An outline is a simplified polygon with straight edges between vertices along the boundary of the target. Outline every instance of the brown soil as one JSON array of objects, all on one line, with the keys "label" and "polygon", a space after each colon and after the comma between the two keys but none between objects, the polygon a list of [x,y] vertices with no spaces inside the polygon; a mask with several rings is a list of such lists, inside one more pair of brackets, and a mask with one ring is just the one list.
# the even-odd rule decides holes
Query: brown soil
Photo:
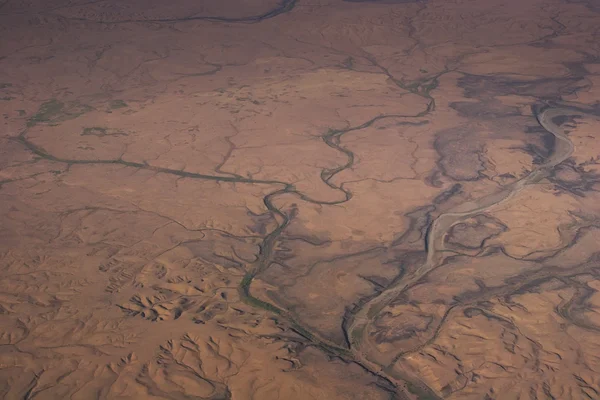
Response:
[{"label": "brown soil", "polygon": [[592,0],[422,1],[314,0],[141,1],[0,0],[0,257],[0,397],[7,399],[478,399],[600,399],[600,9]]}]

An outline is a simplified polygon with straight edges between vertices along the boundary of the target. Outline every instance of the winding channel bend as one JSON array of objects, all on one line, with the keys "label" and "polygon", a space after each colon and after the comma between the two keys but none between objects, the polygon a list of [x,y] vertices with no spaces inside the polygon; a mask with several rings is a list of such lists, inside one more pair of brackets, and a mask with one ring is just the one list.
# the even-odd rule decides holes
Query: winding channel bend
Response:
[{"label": "winding channel bend", "polygon": [[[437,395],[421,381],[419,377],[393,371],[394,361],[390,364],[379,360],[378,353],[369,342],[368,335],[371,323],[375,320],[381,311],[403,292],[412,286],[432,270],[442,265],[444,260],[444,237],[449,228],[459,221],[474,215],[501,203],[517,194],[528,184],[537,182],[547,176],[555,166],[569,158],[575,147],[567,135],[569,124],[558,124],[554,122],[561,117],[578,116],[582,114],[594,116],[574,105],[570,107],[547,107],[536,115],[538,122],[545,130],[554,135],[555,141],[553,151],[546,161],[524,177],[508,185],[500,191],[476,200],[466,202],[438,216],[429,227],[426,240],[427,257],[425,262],[412,273],[384,290],[375,297],[364,303],[352,316],[347,325],[346,334],[350,341],[350,349],[334,345],[314,334],[303,326],[287,311],[253,297],[250,293],[250,286],[255,276],[268,267],[275,242],[289,223],[290,218],[272,203],[273,198],[284,193],[292,193],[307,201],[318,204],[339,204],[350,200],[351,193],[330,183],[331,177],[352,165],[354,154],[339,144],[340,137],[347,131],[332,131],[323,137],[324,143],[348,155],[348,162],[342,166],[322,173],[323,181],[334,189],[340,190],[345,193],[344,199],[333,202],[325,202],[312,199],[295,190],[292,184],[280,181],[258,180],[236,176],[207,175],[151,166],[144,163],[129,162],[121,159],[93,160],[64,159],[48,153],[42,148],[29,141],[26,137],[27,129],[14,139],[22,144],[30,151],[41,158],[68,164],[117,164],[132,168],[143,169],[193,179],[258,184],[282,185],[284,187],[271,193],[264,198],[264,202],[269,211],[282,220],[277,229],[267,235],[261,246],[261,254],[255,268],[248,272],[240,284],[239,289],[242,300],[256,307],[265,309],[288,319],[296,330],[314,344],[344,359],[356,361],[373,373],[381,377],[408,382],[419,387],[429,398],[440,399]],[[378,117],[350,130],[361,129],[384,117]],[[423,115],[430,111],[434,103],[430,103],[426,111],[417,116]]]},{"label": "winding channel bend", "polygon": [[[449,228],[457,222],[482,212],[515,196],[527,185],[537,182],[547,176],[554,167],[569,158],[574,150],[574,145],[567,135],[568,131],[566,124],[558,124],[554,121],[561,117],[585,114],[583,110],[567,107],[547,107],[539,112],[536,116],[539,123],[545,130],[554,135],[555,139],[554,147],[548,159],[524,177],[508,185],[498,192],[491,194],[479,199],[463,203],[438,216],[431,224],[428,230],[426,243],[427,257],[424,263],[404,279],[382,291],[379,295],[364,303],[355,314],[348,325],[347,336],[351,342],[353,353],[367,364],[375,364],[391,373],[392,364],[386,367],[384,363],[378,362],[377,352],[369,342],[370,325],[375,320],[382,310],[403,292],[412,286],[432,270],[442,265],[444,258],[444,238]],[[401,377],[414,382],[416,377]]]}]

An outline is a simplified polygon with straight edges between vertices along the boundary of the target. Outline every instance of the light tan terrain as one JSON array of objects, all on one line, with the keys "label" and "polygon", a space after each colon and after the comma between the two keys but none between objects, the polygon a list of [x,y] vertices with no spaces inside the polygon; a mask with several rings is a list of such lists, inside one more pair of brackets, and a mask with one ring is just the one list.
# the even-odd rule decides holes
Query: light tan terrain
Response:
[{"label": "light tan terrain", "polygon": [[146,1],[0,0],[0,397],[4,399],[215,399],[249,400],[368,399],[600,399],[600,8],[594,0],[422,0],[304,0]]}]

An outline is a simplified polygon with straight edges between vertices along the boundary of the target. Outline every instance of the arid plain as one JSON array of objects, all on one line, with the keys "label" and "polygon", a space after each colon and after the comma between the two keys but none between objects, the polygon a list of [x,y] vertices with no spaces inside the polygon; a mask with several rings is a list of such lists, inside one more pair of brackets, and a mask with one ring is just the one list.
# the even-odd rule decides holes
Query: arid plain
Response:
[{"label": "arid plain", "polygon": [[376,1],[304,0],[143,1],[3,0],[0,4],[0,395],[4,399],[291,399],[469,399],[600,399],[600,4],[594,0],[480,0]]}]

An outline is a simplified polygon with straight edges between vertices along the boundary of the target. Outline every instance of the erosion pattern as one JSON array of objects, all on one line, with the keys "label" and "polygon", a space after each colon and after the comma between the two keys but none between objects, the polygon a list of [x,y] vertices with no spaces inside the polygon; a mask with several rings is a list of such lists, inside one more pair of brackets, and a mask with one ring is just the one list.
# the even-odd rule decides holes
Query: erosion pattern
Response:
[{"label": "erosion pattern", "polygon": [[594,1],[510,0],[406,1],[305,0],[143,1],[4,0],[0,5],[0,109],[3,119],[0,149],[0,395],[12,399],[600,399],[600,9]]}]

